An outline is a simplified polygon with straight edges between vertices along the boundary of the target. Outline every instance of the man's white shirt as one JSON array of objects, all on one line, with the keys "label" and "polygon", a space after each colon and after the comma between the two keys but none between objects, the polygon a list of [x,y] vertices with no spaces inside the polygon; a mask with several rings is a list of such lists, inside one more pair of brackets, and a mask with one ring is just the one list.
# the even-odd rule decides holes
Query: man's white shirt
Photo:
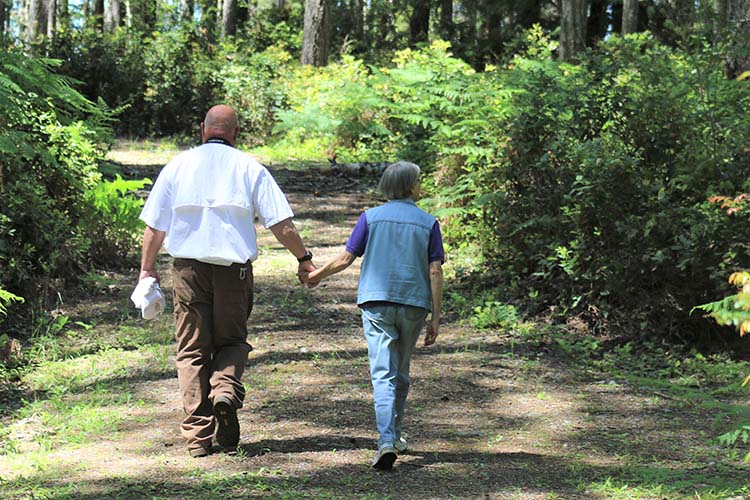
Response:
[{"label": "man's white shirt", "polygon": [[207,143],[180,154],[165,166],[158,177],[140,215],[140,219],[154,229],[166,232],[165,247],[169,254],[178,258],[190,258],[211,264],[226,265],[254,260],[258,257],[256,234],[253,222],[256,215],[263,227],[268,228],[293,216],[290,205],[276,182],[265,167],[248,155],[228,145]]}]

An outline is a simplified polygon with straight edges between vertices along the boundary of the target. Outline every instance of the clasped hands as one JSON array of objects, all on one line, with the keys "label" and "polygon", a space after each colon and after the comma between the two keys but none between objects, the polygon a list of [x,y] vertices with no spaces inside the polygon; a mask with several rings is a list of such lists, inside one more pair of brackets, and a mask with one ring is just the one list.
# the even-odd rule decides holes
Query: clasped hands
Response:
[{"label": "clasped hands", "polygon": [[310,273],[316,270],[316,268],[312,262],[313,261],[306,261],[299,264],[297,274],[300,283],[304,285],[308,288],[314,288],[319,284],[319,280],[317,281],[311,281],[309,278]]}]

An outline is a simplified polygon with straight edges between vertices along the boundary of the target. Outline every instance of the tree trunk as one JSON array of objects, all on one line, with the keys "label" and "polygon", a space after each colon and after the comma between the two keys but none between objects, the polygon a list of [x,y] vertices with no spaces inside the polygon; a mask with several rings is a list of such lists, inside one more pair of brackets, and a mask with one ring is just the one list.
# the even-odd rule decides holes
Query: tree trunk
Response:
[{"label": "tree trunk", "polygon": [[54,39],[56,30],[58,29],[57,22],[58,24],[58,0],[46,0],[47,17],[46,28],[46,33],[47,37],[50,41]]},{"label": "tree trunk", "polygon": [[110,0],[109,3],[108,8],[105,13],[104,25],[106,32],[113,32],[119,27],[123,26],[124,14],[123,9],[123,5],[120,0]]},{"label": "tree trunk", "polygon": [[560,20],[561,30],[560,35],[559,58],[565,61],[574,61],[576,54],[585,49],[587,16],[587,0],[561,0],[561,15]]},{"label": "tree trunk", "polygon": [[414,46],[416,44],[428,41],[430,12],[430,0],[411,0],[412,12],[409,23],[410,31],[410,45]]},{"label": "tree trunk", "polygon": [[325,0],[306,0],[305,7],[303,39],[301,61],[303,65],[323,66],[327,65],[329,54],[328,25],[328,8]]},{"label": "tree trunk", "polygon": [[454,32],[453,17],[453,0],[441,0],[440,5],[440,17],[439,30],[441,38],[448,41],[452,40]]},{"label": "tree trunk", "polygon": [[[377,2],[371,2],[371,6],[368,14],[373,20],[368,22],[365,29],[370,31],[370,40],[376,49],[388,49],[390,44],[389,35],[394,33],[394,9],[393,0],[381,0]],[[377,29],[373,29],[376,25]]]},{"label": "tree trunk", "polygon": [[216,2],[213,0],[197,0],[200,8],[200,19],[199,23],[201,28],[201,32],[206,38],[209,43],[213,43],[216,39],[217,31],[217,17]]},{"label": "tree trunk", "polygon": [[229,36],[233,36],[236,34],[237,22],[237,0],[224,0],[223,4],[222,25],[222,38]]},{"label": "tree trunk", "polygon": [[103,32],[104,8],[104,0],[93,0],[93,19],[96,32]]},{"label": "tree trunk", "polygon": [[26,44],[31,44],[38,41],[40,34],[44,32],[42,24],[40,20],[44,11],[43,4],[43,0],[28,0],[27,7],[27,19],[25,37]]},{"label": "tree trunk", "polygon": [[750,5],[750,0],[726,0],[726,6],[717,6],[725,9],[725,27],[722,31],[729,37],[730,45],[725,63],[725,70],[728,77],[735,78],[744,72],[750,70],[750,49]]},{"label": "tree trunk", "polygon": [[157,19],[157,0],[141,0],[135,4],[135,8],[140,12],[139,19],[142,24],[141,28],[146,33],[151,33],[156,31]]},{"label": "tree trunk", "polygon": [[195,8],[195,0],[180,0],[179,4],[180,8],[180,20],[183,22],[190,22],[193,20]]},{"label": "tree trunk", "polygon": [[590,5],[590,11],[587,26],[587,46],[592,47],[598,42],[604,39],[608,32],[610,21],[609,4],[608,0],[591,0]]},{"label": "tree trunk", "polygon": [[503,28],[504,22],[503,17],[503,5],[497,3],[485,5],[481,17],[482,20],[479,35],[479,49],[480,61],[484,61],[498,57],[504,43],[503,36]]},{"label": "tree trunk", "polygon": [[6,5],[5,0],[0,0],[0,46],[5,46],[4,39],[6,31]]},{"label": "tree trunk", "polygon": [[70,28],[70,22],[69,5],[68,0],[57,0],[58,10],[58,29],[66,29]]},{"label": "tree trunk", "polygon": [[132,28],[133,24],[133,10],[131,0],[124,0],[124,4],[125,26],[128,28]]},{"label": "tree trunk", "polygon": [[[6,23],[10,13],[5,0],[0,0],[0,42],[4,42],[4,38],[6,33]],[[0,45],[5,46],[5,43],[1,43]]]},{"label": "tree trunk", "polygon": [[364,33],[364,22],[365,4],[364,0],[351,0],[350,5],[350,9],[352,17],[351,31],[351,35],[354,41],[358,43],[363,43]]},{"label": "tree trunk", "polygon": [[636,33],[638,30],[638,0],[623,0],[623,11],[621,32],[623,35],[627,34]]}]

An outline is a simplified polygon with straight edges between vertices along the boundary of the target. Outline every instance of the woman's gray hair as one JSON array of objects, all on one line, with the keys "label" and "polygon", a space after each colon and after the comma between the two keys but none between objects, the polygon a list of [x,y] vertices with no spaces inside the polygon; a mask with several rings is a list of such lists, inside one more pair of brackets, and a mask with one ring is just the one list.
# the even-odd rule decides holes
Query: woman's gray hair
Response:
[{"label": "woman's gray hair", "polygon": [[421,171],[420,167],[415,164],[404,161],[398,161],[391,164],[385,169],[378,186],[378,190],[389,200],[404,199],[410,197],[414,186],[418,181]]}]

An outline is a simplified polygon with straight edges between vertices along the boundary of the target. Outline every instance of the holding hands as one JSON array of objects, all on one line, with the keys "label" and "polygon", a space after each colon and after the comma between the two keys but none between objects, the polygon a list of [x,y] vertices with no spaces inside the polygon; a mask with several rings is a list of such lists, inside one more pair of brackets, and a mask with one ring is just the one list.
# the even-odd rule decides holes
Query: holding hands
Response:
[{"label": "holding hands", "polygon": [[299,263],[297,274],[300,283],[308,287],[309,288],[313,288],[318,285],[318,282],[311,282],[309,278],[310,274],[314,272],[316,268],[312,262],[313,261],[306,261]]}]

